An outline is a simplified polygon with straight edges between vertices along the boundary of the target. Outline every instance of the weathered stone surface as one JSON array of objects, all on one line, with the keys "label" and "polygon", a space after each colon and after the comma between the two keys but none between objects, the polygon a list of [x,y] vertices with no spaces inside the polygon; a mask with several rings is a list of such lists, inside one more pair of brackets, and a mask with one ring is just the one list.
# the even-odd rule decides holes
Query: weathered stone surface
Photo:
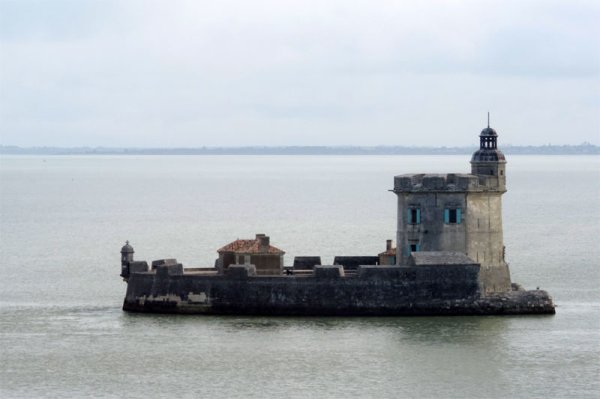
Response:
[{"label": "weathered stone surface", "polygon": [[170,276],[183,275],[183,268],[182,264],[160,264],[162,265],[155,266],[155,271],[156,275],[160,277],[165,276]]},{"label": "weathered stone surface", "polygon": [[298,270],[313,270],[315,265],[321,265],[321,256],[297,256],[294,258],[293,269]]},{"label": "weathered stone surface", "polygon": [[160,272],[135,273],[131,275],[123,308],[128,311],[174,313],[283,315],[425,315],[524,314],[555,313],[552,300],[545,291],[515,291],[482,297],[478,286],[478,265],[430,266],[360,266],[356,277],[339,276],[340,268],[321,266],[320,270],[330,273],[334,269],[339,275],[335,278],[318,278],[318,271],[311,277],[281,276],[276,277],[252,276],[250,265],[239,265],[232,269],[240,272],[234,275],[206,276],[195,274],[176,275]]},{"label": "weathered stone surface", "polygon": [[[418,251],[439,252],[461,252],[482,265],[480,279],[487,292],[501,292],[510,290],[510,273],[504,258],[501,191],[484,189],[476,183],[478,176],[461,174],[447,174],[444,186],[440,186],[442,180],[440,175],[408,175],[396,176],[394,192],[398,195],[397,230],[397,260],[400,265],[408,264],[412,252],[410,244],[419,244]],[[446,223],[445,216],[446,209],[461,209],[460,223]],[[420,209],[420,223],[411,223],[408,219],[408,209]],[[458,189],[468,182],[466,190]],[[424,181],[428,182],[428,187],[424,187]]]},{"label": "weathered stone surface", "polygon": [[320,279],[337,279],[345,276],[343,266],[337,265],[316,265],[314,268],[314,274],[315,278]]},{"label": "weathered stone surface", "polygon": [[158,266],[167,265],[174,265],[178,263],[176,259],[159,259],[161,260],[156,260],[152,261],[151,265],[153,270],[157,268]]},{"label": "weathered stone surface", "polygon": [[132,273],[147,272],[149,269],[148,265],[146,261],[133,261],[129,263],[129,272]]},{"label": "weathered stone surface", "polygon": [[434,251],[432,252],[416,252],[412,253],[408,260],[408,265],[419,266],[434,266],[466,265],[480,265],[463,253],[459,252],[439,251]]},{"label": "weathered stone surface", "polygon": [[249,264],[240,264],[242,265],[234,264],[236,265],[231,265],[226,269],[225,273],[229,278],[240,279],[245,279],[251,276],[255,276],[257,273],[255,265]]},{"label": "weathered stone surface", "polygon": [[334,265],[342,265],[346,271],[355,270],[361,265],[377,265],[379,261],[379,256],[334,256]]}]

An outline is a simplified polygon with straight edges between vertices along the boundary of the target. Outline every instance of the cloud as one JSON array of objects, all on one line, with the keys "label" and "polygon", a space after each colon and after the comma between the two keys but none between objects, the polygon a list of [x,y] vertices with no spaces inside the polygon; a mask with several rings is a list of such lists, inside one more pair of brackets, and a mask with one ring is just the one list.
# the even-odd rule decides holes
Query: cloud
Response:
[{"label": "cloud", "polygon": [[[597,48],[599,6],[592,2],[510,2],[502,1],[413,2],[320,1],[226,1],[204,2],[187,1],[5,2],[0,3],[0,119],[1,144],[162,146],[326,144],[420,144],[459,145],[472,143],[483,122],[486,110],[491,109],[502,135],[515,144],[598,141],[599,54]],[[510,129],[503,135],[502,124]],[[534,124],[540,132],[531,132]]]}]

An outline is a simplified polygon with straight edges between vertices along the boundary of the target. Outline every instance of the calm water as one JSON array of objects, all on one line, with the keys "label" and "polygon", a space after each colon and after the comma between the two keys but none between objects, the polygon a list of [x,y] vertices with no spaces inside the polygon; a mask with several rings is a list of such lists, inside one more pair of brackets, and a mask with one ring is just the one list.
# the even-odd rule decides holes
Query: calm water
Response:
[{"label": "calm water", "polygon": [[370,398],[424,397],[430,398],[521,397],[598,397],[600,393],[600,157],[512,156],[508,165],[508,192],[504,197],[505,244],[514,282],[551,291],[558,306],[556,316],[524,317],[353,318],[268,318],[130,315],[120,310],[126,286],[120,279],[119,249],[127,238],[134,246],[137,260],[176,257],[188,267],[212,266],[217,248],[233,240],[267,232],[273,244],[287,251],[286,263],[291,264],[295,255],[320,255],[328,263],[337,255],[376,254],[384,249],[386,239],[395,237],[395,196],[390,192],[395,174],[425,171],[468,171],[468,156],[312,157],[261,156],[25,157],[3,156],[0,161],[0,397],[207,397]]}]

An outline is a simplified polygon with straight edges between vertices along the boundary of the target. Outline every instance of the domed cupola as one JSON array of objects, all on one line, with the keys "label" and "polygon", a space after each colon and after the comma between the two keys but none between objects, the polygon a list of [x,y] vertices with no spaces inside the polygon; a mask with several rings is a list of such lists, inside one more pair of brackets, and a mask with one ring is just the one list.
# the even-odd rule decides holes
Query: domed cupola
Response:
[{"label": "domed cupola", "polygon": [[126,241],[126,243],[121,249],[121,261],[122,265],[127,265],[128,263],[133,261],[133,257],[134,251],[133,247],[129,244],[129,241]]},{"label": "domed cupola", "polygon": [[480,148],[472,155],[471,162],[471,173],[477,175],[482,175],[492,177],[496,178],[488,181],[503,190],[505,189],[505,166],[506,160],[504,154],[497,147],[497,142],[498,134],[489,124],[489,112],[488,115],[488,126],[481,131],[480,136]]},{"label": "domed cupola", "polygon": [[489,126],[489,113],[488,115],[488,126],[482,130],[479,136],[480,138],[480,149],[475,152],[472,157],[471,162],[476,162],[505,161],[504,155],[497,147],[497,139],[498,135],[496,131]]},{"label": "domed cupola", "polygon": [[125,254],[134,253],[134,249],[133,248],[129,243],[129,241],[126,241],[126,244],[121,248],[121,252],[122,254],[127,253]]}]

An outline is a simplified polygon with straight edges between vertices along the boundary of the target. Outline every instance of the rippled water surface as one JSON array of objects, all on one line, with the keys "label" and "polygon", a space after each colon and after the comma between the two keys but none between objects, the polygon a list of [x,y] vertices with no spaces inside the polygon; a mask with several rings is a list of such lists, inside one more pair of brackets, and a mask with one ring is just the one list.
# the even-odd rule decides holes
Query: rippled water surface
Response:
[{"label": "rippled water surface", "polygon": [[127,238],[134,246],[137,260],[175,257],[187,267],[212,266],[217,248],[235,239],[268,233],[274,245],[286,250],[286,264],[291,264],[295,255],[319,255],[328,263],[337,255],[364,255],[382,252],[386,239],[395,237],[395,196],[389,192],[395,174],[414,172],[469,171],[468,156],[315,157],[289,156],[40,157],[2,156],[0,164],[0,397],[8,397],[251,397],[494,398],[523,397],[599,397],[600,377],[600,162],[598,157],[518,156],[508,157],[508,192],[504,197],[505,242],[513,280],[533,289],[538,286],[551,292],[558,306],[556,316],[515,317],[308,318],[166,316],[125,314],[120,309],[126,287],[119,277],[119,250]]}]

